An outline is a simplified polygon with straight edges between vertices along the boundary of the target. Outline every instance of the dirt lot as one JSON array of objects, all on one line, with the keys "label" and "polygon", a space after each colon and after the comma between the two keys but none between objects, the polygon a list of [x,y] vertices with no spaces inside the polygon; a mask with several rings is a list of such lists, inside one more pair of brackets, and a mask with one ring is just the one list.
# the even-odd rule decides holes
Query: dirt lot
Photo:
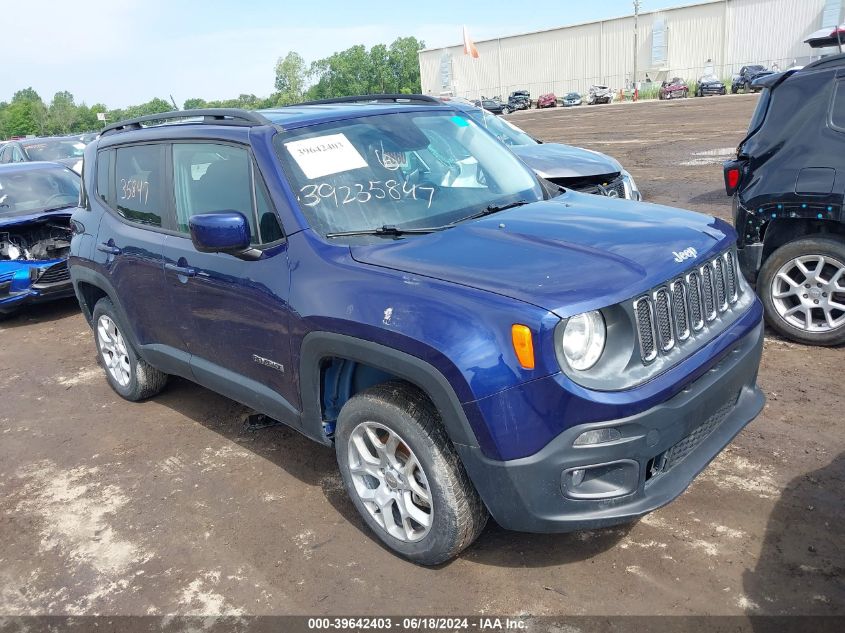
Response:
[{"label": "dirt lot", "polygon": [[[676,502],[626,528],[561,535],[530,535],[506,532],[493,524],[462,557],[438,569],[419,568],[390,555],[366,530],[342,491],[332,452],[280,427],[250,432],[244,426],[248,410],[183,380],[173,380],[162,395],[141,405],[124,402],[110,390],[96,363],[92,335],[72,301],[30,310],[0,324],[0,614],[589,614],[845,614],[845,422],[843,414],[844,349],[811,349],[768,335],[759,382],[769,399],[764,411]],[[579,145],[613,154],[632,172],[647,199],[729,217],[730,205],[722,190],[719,160],[739,142],[757,97],[740,96],[520,113],[510,119],[541,138]]]}]

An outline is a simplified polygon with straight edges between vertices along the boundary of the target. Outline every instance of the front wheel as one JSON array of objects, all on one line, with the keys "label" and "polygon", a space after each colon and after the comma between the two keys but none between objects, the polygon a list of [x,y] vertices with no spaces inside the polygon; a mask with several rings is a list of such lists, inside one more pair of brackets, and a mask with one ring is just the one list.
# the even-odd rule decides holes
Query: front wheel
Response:
[{"label": "front wheel", "polygon": [[510,109],[507,107],[503,107],[501,111],[502,113],[506,115],[510,113]]},{"label": "front wheel", "polygon": [[764,306],[767,321],[771,327],[784,336],[809,345],[836,345],[845,343],[845,242],[827,237],[807,237],[787,244],[776,250],[764,263],[758,279],[758,290]]},{"label": "front wheel", "polygon": [[437,410],[423,393],[405,382],[393,381],[372,387],[354,396],[343,406],[338,419],[335,437],[336,454],[344,485],[356,508],[372,531],[390,548],[401,556],[422,565],[436,565],[455,557],[475,540],[485,526],[488,516],[486,509],[463,467],[442,425]]}]

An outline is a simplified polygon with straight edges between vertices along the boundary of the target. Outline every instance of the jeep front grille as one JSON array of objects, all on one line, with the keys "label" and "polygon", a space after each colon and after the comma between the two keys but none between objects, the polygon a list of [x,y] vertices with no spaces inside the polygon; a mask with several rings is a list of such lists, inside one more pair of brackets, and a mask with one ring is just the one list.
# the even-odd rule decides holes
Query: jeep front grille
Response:
[{"label": "jeep front grille", "polygon": [[739,299],[738,268],[734,251],[730,250],[637,298],[633,302],[641,357],[644,363],[650,363],[661,353],[665,354],[706,329],[715,326],[714,321],[718,315],[729,310]]}]

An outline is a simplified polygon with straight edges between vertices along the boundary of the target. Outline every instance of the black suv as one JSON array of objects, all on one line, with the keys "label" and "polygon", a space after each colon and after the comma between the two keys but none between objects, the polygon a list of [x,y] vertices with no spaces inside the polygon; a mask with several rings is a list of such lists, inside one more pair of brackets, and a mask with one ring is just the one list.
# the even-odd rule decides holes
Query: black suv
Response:
[{"label": "black suv", "polygon": [[739,257],[742,269],[750,281],[756,281],[769,324],[781,334],[801,342],[818,345],[845,344],[845,213],[842,206],[845,189],[845,54],[819,60],[805,68],[769,75],[755,84],[763,90],[746,137],[738,146],[736,159],[724,164],[726,193],[733,196],[734,220],[739,236]]}]

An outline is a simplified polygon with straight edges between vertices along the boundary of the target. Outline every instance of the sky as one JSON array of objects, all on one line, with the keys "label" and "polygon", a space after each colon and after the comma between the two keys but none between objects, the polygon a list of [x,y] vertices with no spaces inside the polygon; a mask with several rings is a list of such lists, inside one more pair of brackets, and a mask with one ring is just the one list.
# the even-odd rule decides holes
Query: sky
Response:
[{"label": "sky", "polygon": [[[80,104],[103,103],[110,108],[125,107],[159,97],[169,100],[171,94],[180,106],[187,98],[232,99],[243,93],[264,97],[273,92],[275,60],[294,49],[309,63],[356,44],[388,44],[397,37],[412,35],[423,40],[428,48],[460,43],[463,24],[475,40],[631,14],[633,0],[394,0],[390,2],[375,0],[99,0],[0,0],[0,30],[4,42],[0,74],[0,101],[8,101],[16,91],[31,85],[47,103],[58,90],[69,90]],[[682,4],[692,4],[696,0],[641,0],[641,11],[657,10]]]}]

